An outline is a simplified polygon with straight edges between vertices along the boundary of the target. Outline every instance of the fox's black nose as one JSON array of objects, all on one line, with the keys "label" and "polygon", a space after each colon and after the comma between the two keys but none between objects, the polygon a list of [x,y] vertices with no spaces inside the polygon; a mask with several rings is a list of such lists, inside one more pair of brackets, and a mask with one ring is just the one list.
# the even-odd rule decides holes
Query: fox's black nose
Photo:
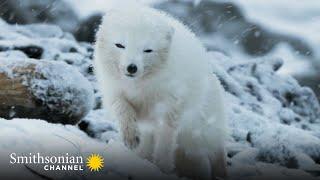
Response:
[{"label": "fox's black nose", "polygon": [[135,64],[131,64],[127,67],[127,71],[131,74],[135,74],[136,73],[138,69],[136,65]]}]

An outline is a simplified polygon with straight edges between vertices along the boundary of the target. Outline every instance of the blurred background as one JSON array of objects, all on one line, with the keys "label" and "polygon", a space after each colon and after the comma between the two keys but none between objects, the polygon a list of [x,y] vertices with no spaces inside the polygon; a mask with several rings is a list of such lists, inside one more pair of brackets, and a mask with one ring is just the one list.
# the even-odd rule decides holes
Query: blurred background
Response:
[{"label": "blurred background", "polygon": [[[168,12],[181,20],[186,24],[202,39],[208,50],[218,51],[226,55],[239,62],[248,61],[257,58],[273,57],[283,59],[284,63],[283,68],[279,71],[283,76],[290,75],[294,76],[302,85],[309,86],[313,89],[319,98],[320,94],[320,5],[320,0],[205,0],[141,0],[140,2],[148,4]],[[105,8],[109,3],[113,3],[116,1],[106,0],[0,0],[0,17],[11,24],[22,24],[45,23],[58,25],[65,31],[72,33],[78,41],[82,41],[91,43],[94,42],[94,35],[99,24]],[[125,7],[127,1],[121,1]]]}]

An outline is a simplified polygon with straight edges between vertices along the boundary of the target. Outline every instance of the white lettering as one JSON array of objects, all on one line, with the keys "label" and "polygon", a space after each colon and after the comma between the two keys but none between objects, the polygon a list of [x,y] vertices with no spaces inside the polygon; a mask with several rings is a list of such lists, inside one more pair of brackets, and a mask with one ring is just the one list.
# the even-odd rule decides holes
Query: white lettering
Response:
[{"label": "white lettering", "polygon": [[10,156],[11,160],[10,161],[11,164],[15,164],[16,163],[16,159],[15,156],[16,158],[16,153],[11,153]]}]

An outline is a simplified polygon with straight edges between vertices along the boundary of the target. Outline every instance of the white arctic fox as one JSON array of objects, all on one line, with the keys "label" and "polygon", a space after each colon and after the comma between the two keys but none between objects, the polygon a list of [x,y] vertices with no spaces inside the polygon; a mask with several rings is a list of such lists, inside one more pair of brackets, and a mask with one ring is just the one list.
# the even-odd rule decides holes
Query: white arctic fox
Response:
[{"label": "white arctic fox", "polygon": [[95,51],[95,66],[96,74],[102,90],[104,107],[112,113],[119,122],[124,143],[143,157],[153,162],[164,172],[176,172],[181,176],[185,176],[197,179],[212,179],[216,177],[226,177],[226,168],[224,146],[224,142],[226,131],[226,122],[224,102],[223,98],[224,92],[217,77],[210,72],[205,49],[201,43],[189,29],[181,23],[164,13],[148,7],[126,7],[110,9],[104,18],[97,35]]}]

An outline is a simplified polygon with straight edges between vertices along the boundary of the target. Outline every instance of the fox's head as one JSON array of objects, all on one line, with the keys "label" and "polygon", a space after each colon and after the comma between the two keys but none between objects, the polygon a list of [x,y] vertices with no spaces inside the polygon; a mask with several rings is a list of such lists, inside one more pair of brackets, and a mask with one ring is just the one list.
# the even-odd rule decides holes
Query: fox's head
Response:
[{"label": "fox's head", "polygon": [[128,11],[114,10],[107,13],[104,18],[97,37],[97,48],[100,60],[108,68],[122,78],[133,79],[137,79],[149,77],[166,67],[167,62],[170,50],[171,43],[173,38],[174,30],[167,22],[160,20],[158,16],[155,15],[147,16],[136,11]]}]

